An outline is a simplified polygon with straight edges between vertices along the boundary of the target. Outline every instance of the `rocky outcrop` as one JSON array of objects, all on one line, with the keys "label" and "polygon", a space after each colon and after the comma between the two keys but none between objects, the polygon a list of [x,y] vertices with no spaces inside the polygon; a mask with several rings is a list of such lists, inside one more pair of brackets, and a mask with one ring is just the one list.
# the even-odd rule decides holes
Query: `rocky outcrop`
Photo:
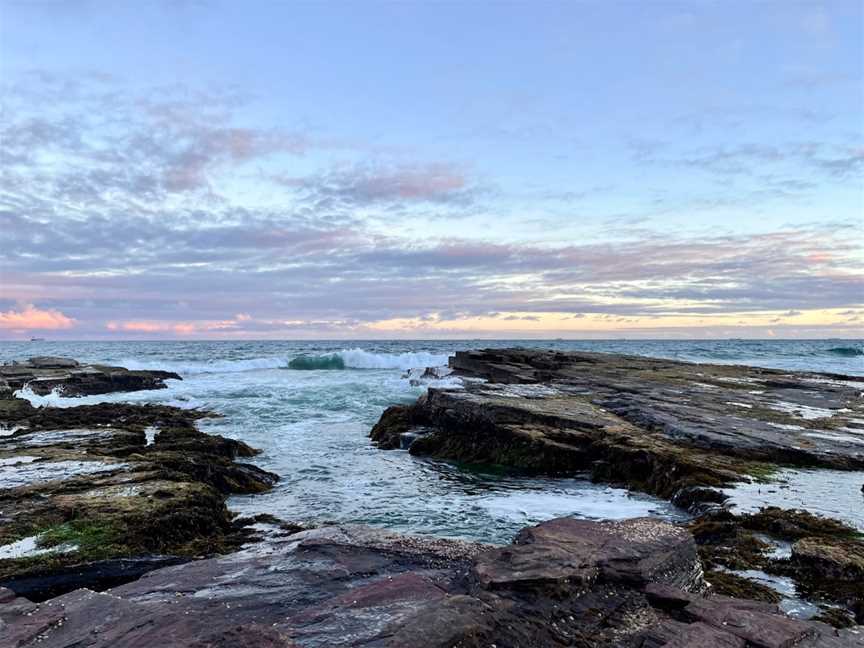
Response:
[{"label": "rocky outcrop", "polygon": [[15,362],[0,366],[0,380],[8,389],[13,391],[21,389],[26,386],[36,395],[46,395],[56,390],[68,397],[166,388],[165,379],[182,380],[178,374],[166,371],[132,370],[121,367],[98,365],[82,365],[73,359],[54,357],[34,357],[25,362]]},{"label": "rocky outcrop", "polygon": [[735,514],[724,510],[711,512],[696,519],[688,525],[695,538],[707,578],[718,592],[728,595],[777,602],[781,599],[777,591],[743,576],[761,573],[765,578],[778,577],[793,580],[798,596],[818,603],[823,617],[839,627],[856,623],[864,623],[864,544],[860,532],[837,521],[814,515],[805,511],[770,507],[753,514]]},{"label": "rocky outcrop", "polygon": [[[112,403],[62,408],[33,406],[26,400],[9,395],[0,401],[0,585],[37,600],[85,586],[100,589],[139,577],[147,571],[194,557],[237,548],[249,534],[227,509],[224,501],[229,493],[255,493],[271,488],[277,476],[235,459],[251,457],[256,451],[240,441],[201,433],[195,421],[213,414],[165,406]],[[113,392],[120,383],[129,384],[125,370],[114,369],[91,380],[73,373],[49,378],[67,393],[84,387],[89,393],[100,385]],[[30,376],[58,369],[54,359],[31,363]],[[149,388],[163,380],[157,372],[148,372],[130,380],[146,380]]]},{"label": "rocky outcrop", "polygon": [[760,476],[774,464],[853,469],[864,469],[864,408],[860,381],[848,376],[781,371],[737,366],[703,365],[639,357],[592,353],[565,353],[518,349],[457,352],[449,361],[455,375],[464,377],[463,388],[431,388],[415,405],[388,408],[371,436],[383,448],[401,447],[400,435],[422,432],[411,445],[412,454],[480,463],[495,463],[554,474],[590,470],[596,479],[621,483],[670,497],[683,488],[725,485],[752,476]]},{"label": "rocky outcrop", "polygon": [[[859,469],[864,468],[864,381],[848,376],[719,365],[704,365],[622,355],[508,349],[459,352],[449,360],[453,375],[462,377],[462,386],[434,387],[412,405],[389,407],[369,435],[381,449],[408,448],[413,455],[481,464],[496,464],[555,475],[587,472],[594,480],[614,483],[664,496],[699,517],[692,528],[717,590],[776,602],[781,597],[772,589],[739,576],[754,569],[792,578],[800,591],[823,603],[832,600],[864,622],[864,591],[858,571],[864,544],[856,531],[841,523],[799,511],[771,508],[752,515],[735,515],[727,509],[728,487],[740,482],[766,480],[781,464],[816,468]],[[791,557],[769,557],[773,541],[798,542]]]},{"label": "rocky outcrop", "polygon": [[2,630],[11,647],[36,643],[47,648],[85,645],[93,647],[154,646],[336,647],[340,646],[436,648],[464,647],[533,648],[568,646],[588,648],[728,646],[762,648],[785,646],[861,646],[861,635],[854,629],[837,631],[825,624],[788,619],[772,605],[706,595],[693,540],[685,530],[651,518],[601,523],[560,518],[522,531],[510,547],[488,547],[464,542],[405,536],[360,526],[325,527],[297,532],[272,526],[259,528],[264,538],[234,553],[153,571],[136,581],[99,594],[80,589],[37,605],[0,591]]}]

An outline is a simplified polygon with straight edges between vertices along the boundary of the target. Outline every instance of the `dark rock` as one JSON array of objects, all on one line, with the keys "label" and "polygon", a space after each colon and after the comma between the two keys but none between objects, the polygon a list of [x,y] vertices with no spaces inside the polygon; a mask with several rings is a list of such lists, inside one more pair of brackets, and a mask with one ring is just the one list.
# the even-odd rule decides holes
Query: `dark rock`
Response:
[{"label": "dark rock", "polygon": [[859,540],[847,540],[821,537],[807,537],[795,542],[792,547],[792,563],[800,570],[809,571],[813,576],[829,579],[860,582],[864,583],[864,544]]},{"label": "dark rock", "polygon": [[183,380],[177,373],[165,371],[131,370],[120,367],[95,365],[82,367],[77,361],[68,358],[36,357],[27,362],[0,366],[0,376],[13,392],[27,386],[34,394],[46,395],[57,389],[65,396],[72,397],[107,393],[165,388],[165,379]]},{"label": "dark rock", "polygon": [[45,356],[32,357],[27,361],[26,366],[38,369],[69,369],[81,366],[76,360],[69,358]]},{"label": "dark rock", "polygon": [[784,509],[777,507],[765,507],[756,513],[739,516],[741,525],[750,530],[762,531],[782,539],[793,540],[810,537],[855,538],[860,535],[858,531],[842,522],[814,514],[807,511],[795,509]]},{"label": "dark rock", "polygon": [[[230,493],[258,493],[273,487],[278,477],[251,464],[234,462],[237,457],[251,457],[256,451],[241,441],[201,433],[195,422],[213,414],[167,406],[114,403],[62,408],[31,406],[28,401],[15,397],[0,401],[0,426],[13,432],[0,437],[0,546],[31,537],[42,549],[59,548],[36,556],[0,559],[0,582],[36,600],[81,587],[104,589],[166,564],[235,549],[250,537],[250,530],[236,525],[224,502]],[[118,386],[163,380],[164,372],[133,373],[115,367],[39,379],[61,382],[65,387],[77,385],[81,374],[87,389],[115,390]],[[1,367],[11,372],[49,372],[55,369],[36,369],[23,365]],[[171,558],[152,558],[152,554],[166,554]]]},{"label": "dark rock", "polygon": [[36,602],[40,602],[82,588],[100,591],[136,580],[146,573],[164,567],[188,562],[189,557],[161,556],[142,556],[134,558],[126,558],[98,561],[53,569],[45,573],[32,573],[26,576],[14,577],[0,580],[0,593],[4,590]]},{"label": "dark rock", "polygon": [[782,597],[777,591],[763,584],[728,571],[707,570],[704,577],[711,587],[711,591],[716,594],[738,598],[744,598],[774,604],[780,603]]},{"label": "dark rock", "polygon": [[744,648],[748,645],[744,639],[707,624],[698,622],[688,624],[670,620],[649,629],[642,634],[637,645],[643,648]]},{"label": "dark rock", "polygon": [[492,548],[456,541],[405,536],[360,526],[327,527],[290,533],[273,526],[263,541],[231,554],[153,571],[138,580],[100,594],[81,589],[35,606],[14,598],[0,607],[5,640],[16,646],[37,642],[44,648],[138,646],[251,646],[435,648],[514,648],[572,646],[584,648],[685,647],[853,646],[860,637],[855,628],[838,632],[823,624],[790,620],[767,604],[701,595],[693,542],[680,528],[650,518],[601,524],[560,518],[523,531],[509,548]]},{"label": "dark rock", "polygon": [[[701,518],[688,525],[699,547],[699,553],[706,570],[706,578],[718,593],[775,602],[779,600],[778,592],[733,572],[745,570],[759,570],[793,579],[799,594],[817,602],[830,601],[841,606],[837,614],[824,615],[824,620],[838,623],[837,627],[842,627],[848,612],[860,622],[864,621],[864,570],[864,543],[856,530],[837,521],[817,516],[804,511],[770,507],[753,514],[735,515],[728,511],[722,519]],[[773,556],[774,542],[791,542],[791,558]]]},{"label": "dark rock", "polygon": [[684,529],[653,518],[640,518],[621,521],[595,522],[570,518],[561,518],[519,531],[512,546],[530,555],[535,550],[557,550],[571,556],[578,556],[584,566],[588,560],[595,560],[594,567],[604,582],[623,583],[633,587],[642,587],[650,583],[668,584],[689,590],[698,590],[703,586],[701,569],[692,536]]},{"label": "dark rock", "polygon": [[[857,439],[839,434],[809,435],[814,430],[835,429],[864,414],[854,377],[720,365],[706,365],[613,354],[552,352],[533,349],[492,349],[456,353],[449,361],[456,375],[483,379],[489,382],[467,382],[463,389],[430,394],[427,403],[420,407],[445,436],[467,433],[467,424],[475,421],[499,434],[517,436],[513,426],[535,425],[533,451],[556,445],[581,447],[603,442],[610,454],[612,441],[642,436],[655,443],[641,443],[636,449],[653,456],[643,458],[648,470],[658,458],[667,459],[676,447],[682,464],[693,457],[682,449],[741,458],[738,466],[722,463],[714,467],[744,473],[753,460],[845,468],[864,468],[864,451]],[[432,453],[456,453],[462,446],[429,439],[424,448]],[[498,452],[502,460],[517,460],[522,454]],[[824,413],[824,417],[798,415],[800,409]],[[589,460],[608,459],[595,447]],[[584,433],[573,438],[574,430]]]},{"label": "dark rock", "polygon": [[696,486],[688,486],[677,491],[671,498],[672,503],[694,514],[701,514],[716,508],[723,508],[716,506],[722,504],[729,499],[728,495],[716,489]]},{"label": "dark rock", "polygon": [[[793,578],[801,591],[858,610],[861,587],[849,576],[856,572],[847,559],[864,546],[854,530],[839,522],[800,511],[767,508],[755,514],[737,515],[724,507],[727,497],[721,490],[738,482],[768,479],[780,463],[813,468],[864,469],[864,449],[855,435],[843,433],[864,421],[864,406],[857,377],[723,365],[706,365],[613,354],[544,351],[536,349],[489,349],[456,353],[449,361],[455,375],[464,379],[462,387],[432,388],[413,405],[387,411],[372,434],[382,448],[401,448],[401,440],[411,437],[410,454],[477,464],[496,464],[553,475],[589,472],[593,480],[627,486],[668,498],[700,519],[691,527],[717,591],[776,601],[775,591],[727,571],[761,569]],[[802,543],[800,554],[814,559],[789,561],[769,556],[771,545],[758,535],[789,541],[814,538],[844,539],[844,558],[818,568],[817,550],[805,552],[811,540]]]},{"label": "dark rock", "polygon": [[732,599],[720,600],[714,599],[692,601],[683,611],[683,616],[689,620],[702,623],[725,631],[744,640],[749,645],[767,648],[783,648],[800,644],[803,640],[816,638],[822,633],[817,625],[776,614],[776,609],[751,605],[746,601],[742,604]]},{"label": "dark rock", "polygon": [[849,628],[856,625],[856,621],[852,613],[845,609],[835,607],[831,607],[825,609],[813,619],[837,628]]},{"label": "dark rock", "polygon": [[370,437],[381,449],[395,449],[400,448],[400,435],[410,430],[413,425],[412,408],[408,406],[395,405],[387,408],[382,414],[379,420],[370,432]]}]

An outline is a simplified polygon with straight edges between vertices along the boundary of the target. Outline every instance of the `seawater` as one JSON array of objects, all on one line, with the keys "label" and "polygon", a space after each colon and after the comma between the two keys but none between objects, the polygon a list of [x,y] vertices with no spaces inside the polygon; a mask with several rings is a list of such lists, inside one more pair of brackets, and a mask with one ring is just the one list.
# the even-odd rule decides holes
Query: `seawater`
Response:
[{"label": "seawater", "polygon": [[519,346],[615,352],[705,362],[741,364],[864,375],[864,340],[780,341],[477,341],[299,342],[263,341],[221,342],[0,342],[0,359],[5,361],[39,355],[60,355],[132,368],[173,370],[184,378],[163,390],[80,398],[30,396],[33,403],[65,406],[108,401],[165,403],[187,408],[200,407],[216,411],[224,417],[202,422],[204,431],[240,439],[263,451],[253,463],[278,474],[282,480],[273,491],[260,495],[231,498],[230,507],[244,514],[267,512],[288,520],[312,522],[354,522],[382,526],[400,531],[505,543],[523,526],[561,515],[606,519],[650,515],[682,520],[683,513],[664,501],[580,479],[546,479],[413,457],[404,451],[380,451],[370,444],[367,434],[387,405],[412,402],[425,388],[412,386],[403,375],[410,368],[443,365],[453,351],[469,348]]}]

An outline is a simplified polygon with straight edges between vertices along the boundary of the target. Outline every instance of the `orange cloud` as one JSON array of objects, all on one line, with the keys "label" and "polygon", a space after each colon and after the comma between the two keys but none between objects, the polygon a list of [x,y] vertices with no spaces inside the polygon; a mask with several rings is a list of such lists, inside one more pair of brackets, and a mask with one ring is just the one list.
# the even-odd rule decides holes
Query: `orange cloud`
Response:
[{"label": "orange cloud", "polygon": [[239,323],[253,320],[248,314],[240,313],[232,319],[216,321],[182,322],[148,321],[126,321],[120,322],[112,321],[107,323],[106,328],[112,331],[122,331],[144,333],[172,333],[178,335],[186,335],[211,331],[216,331],[237,328]]},{"label": "orange cloud", "polygon": [[11,310],[0,313],[0,329],[23,330],[39,329],[44,330],[55,330],[72,328],[77,320],[68,317],[59,311],[51,309],[40,309],[29,303],[20,310]]}]

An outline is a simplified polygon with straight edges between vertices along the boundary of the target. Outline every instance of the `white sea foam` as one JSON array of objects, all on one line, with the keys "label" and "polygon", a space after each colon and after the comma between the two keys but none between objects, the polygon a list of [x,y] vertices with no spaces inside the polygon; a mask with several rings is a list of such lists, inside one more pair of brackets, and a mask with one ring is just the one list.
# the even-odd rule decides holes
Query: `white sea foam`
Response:
[{"label": "white sea foam", "polygon": [[154,444],[159,433],[160,429],[154,426],[149,426],[144,430],[145,436],[145,446],[149,446]]},{"label": "white sea foam", "polygon": [[184,376],[213,373],[230,373],[283,368],[287,366],[289,360],[285,357],[271,356],[265,357],[229,360],[175,361],[171,362],[157,361],[142,361],[131,358],[120,360],[115,364],[134,370],[157,370],[172,371]]},{"label": "white sea foam", "polygon": [[767,483],[755,481],[749,483],[743,482],[724,490],[730,497],[727,503],[735,508],[736,512],[751,513],[767,506],[804,509],[818,515],[838,519],[864,531],[864,510],[861,505],[861,484],[864,479],[864,471],[850,471],[787,469],[779,472]]},{"label": "white sea foam", "polygon": [[56,407],[65,408],[88,404],[94,404],[106,401],[106,395],[102,395],[81,397],[68,397],[64,396],[59,388],[53,389],[49,394],[43,395],[34,393],[28,385],[14,392],[14,396],[28,400],[35,407]]},{"label": "white sea foam", "polygon": [[[272,356],[231,360],[183,361],[178,362],[152,361],[141,361],[133,358],[118,360],[115,364],[136,370],[159,370],[172,371],[184,376],[218,373],[233,373],[262,370],[288,368],[292,358],[281,356]],[[325,359],[339,358],[345,369],[392,369],[405,370],[419,367],[442,366],[447,365],[449,354],[437,354],[425,352],[377,353],[357,348],[352,348],[305,357]],[[325,368],[343,368],[331,366]]]},{"label": "white sea foam", "polygon": [[[72,400],[63,397],[59,389],[55,388],[52,392],[46,395],[41,395],[33,392],[29,385],[25,385],[25,387],[14,392],[14,396],[28,400],[34,407],[43,407],[47,406],[62,407],[62,402]],[[79,400],[76,404],[80,404]]]},{"label": "white sea foam", "polygon": [[394,369],[407,370],[412,368],[445,366],[448,362],[449,354],[436,354],[424,352],[386,353],[375,353],[355,348],[338,352],[338,355],[342,357],[346,368],[365,369]]}]

